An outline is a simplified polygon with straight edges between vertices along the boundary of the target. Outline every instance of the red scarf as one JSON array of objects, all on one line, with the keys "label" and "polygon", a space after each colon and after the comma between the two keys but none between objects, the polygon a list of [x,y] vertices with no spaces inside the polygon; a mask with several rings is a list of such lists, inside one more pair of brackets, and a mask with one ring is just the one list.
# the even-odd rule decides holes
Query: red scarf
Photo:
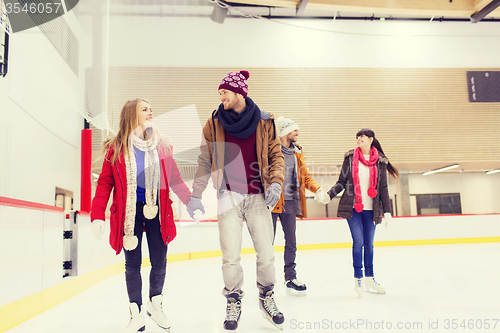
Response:
[{"label": "red scarf", "polygon": [[355,149],[353,157],[353,163],[352,167],[353,171],[353,179],[355,199],[356,203],[354,204],[354,208],[358,213],[362,211],[364,207],[362,203],[362,196],[359,177],[359,162],[360,162],[369,167],[369,188],[367,192],[369,197],[374,198],[377,194],[376,185],[377,187],[377,170],[376,163],[379,157],[378,151],[375,147],[371,147],[369,160],[367,161],[363,155],[359,147]]}]

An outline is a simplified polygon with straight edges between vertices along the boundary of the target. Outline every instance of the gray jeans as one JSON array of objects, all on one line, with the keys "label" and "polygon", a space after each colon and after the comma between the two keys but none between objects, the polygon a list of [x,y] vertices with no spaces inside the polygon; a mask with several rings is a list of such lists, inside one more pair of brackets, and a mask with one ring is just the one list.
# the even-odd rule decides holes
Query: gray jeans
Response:
[{"label": "gray jeans", "polygon": [[244,279],[243,274],[243,270],[240,263],[241,258],[243,219],[245,220],[253,243],[256,254],[257,274],[257,286],[261,294],[266,287],[273,286],[276,282],[274,262],[273,231],[272,219],[270,210],[265,206],[264,194],[242,194],[226,190],[219,191],[218,208],[218,223],[221,249],[222,253],[222,270],[225,287],[221,293],[225,296],[232,293],[237,293],[242,297],[245,295],[241,289]]}]

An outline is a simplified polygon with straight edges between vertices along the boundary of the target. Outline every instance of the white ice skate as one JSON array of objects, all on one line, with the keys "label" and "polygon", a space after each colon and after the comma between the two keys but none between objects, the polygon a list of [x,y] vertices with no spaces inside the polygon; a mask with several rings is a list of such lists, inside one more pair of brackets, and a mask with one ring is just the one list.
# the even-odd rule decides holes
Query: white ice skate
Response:
[{"label": "white ice skate", "polygon": [[282,313],[278,309],[275,302],[273,294],[273,290],[268,290],[267,287],[264,291],[265,293],[259,295],[259,306],[262,311],[263,317],[270,321],[274,325],[280,329],[283,330],[284,317]]},{"label": "white ice skate", "polygon": [[364,291],[363,284],[363,279],[361,278],[354,278],[355,292],[358,293],[359,296],[361,296]]},{"label": "white ice skate", "polygon": [[386,293],[385,288],[375,281],[374,277],[365,277],[365,285],[366,291],[369,291],[370,289],[371,288],[375,290],[378,294],[384,294]]},{"label": "white ice skate", "polygon": [[160,294],[151,298],[147,305],[147,314],[156,322],[159,327],[163,329],[167,332],[170,332],[171,325],[169,320],[163,311],[162,307],[162,303],[163,295]]},{"label": "white ice skate", "polygon": [[143,332],[145,329],[145,320],[142,311],[139,311],[139,307],[138,307],[137,303],[130,303],[129,306],[130,314],[131,316],[130,321],[126,330],[125,329],[125,333],[130,333]]}]

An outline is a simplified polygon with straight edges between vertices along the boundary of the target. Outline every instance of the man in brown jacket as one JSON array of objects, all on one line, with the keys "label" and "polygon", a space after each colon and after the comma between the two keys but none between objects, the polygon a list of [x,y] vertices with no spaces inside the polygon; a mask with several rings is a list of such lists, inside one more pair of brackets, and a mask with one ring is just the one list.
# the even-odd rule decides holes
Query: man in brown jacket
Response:
[{"label": "man in brown jacket", "polygon": [[318,196],[327,197],[326,191],[322,189],[318,183],[313,180],[306,165],[304,155],[301,147],[296,144],[299,133],[299,127],[293,120],[282,117],[278,117],[277,122],[278,133],[280,137],[282,152],[284,156],[285,166],[285,178],[280,199],[272,212],[274,232],[275,234],[278,217],[280,220],[285,237],[284,260],[284,268],[286,292],[288,295],[299,296],[306,296],[306,285],[297,279],[296,266],[295,260],[296,256],[296,217],[303,218],[307,217],[306,210],[306,202],[305,189],[310,190]]},{"label": "man in brown jacket", "polygon": [[243,218],[249,230],[257,256],[257,286],[259,290],[260,307],[267,320],[281,328],[284,322],[284,317],[275,304],[273,289],[276,281],[274,263],[273,233],[271,211],[279,199],[284,177],[284,161],[272,114],[261,111],[255,103],[247,96],[248,90],[247,80],[250,74],[246,71],[228,73],[219,86],[219,91],[221,103],[204,126],[201,153],[198,158],[198,166],[195,176],[191,200],[187,208],[190,215],[194,219],[196,210],[204,211],[201,198],[211,176],[218,195],[217,205],[220,242],[222,253],[222,270],[225,287],[222,292],[227,299],[226,316],[223,327],[227,330],[236,330],[241,312],[241,303],[244,293],[241,289],[243,282],[243,271],[240,264],[241,256]]}]

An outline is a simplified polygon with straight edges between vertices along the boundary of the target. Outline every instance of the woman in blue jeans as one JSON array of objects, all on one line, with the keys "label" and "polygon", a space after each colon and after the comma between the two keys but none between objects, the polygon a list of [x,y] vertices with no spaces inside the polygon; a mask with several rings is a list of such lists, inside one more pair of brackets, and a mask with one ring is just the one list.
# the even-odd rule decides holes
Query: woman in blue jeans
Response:
[{"label": "woman in blue jeans", "polygon": [[[380,224],[383,216],[388,221],[391,217],[391,205],[388,192],[387,177],[387,172],[395,178],[399,177],[399,173],[384,154],[380,144],[372,130],[362,129],[356,134],[357,148],[345,153],[341,172],[337,182],[328,192],[331,200],[344,189],[344,193],[340,199],[337,216],[346,218],[353,238],[353,245],[352,249],[354,273],[355,290],[360,296],[364,292],[363,283],[363,263],[364,265],[364,284],[367,291],[371,288],[378,293],[385,294],[385,288],[375,281],[373,267],[373,244],[376,225]],[[319,198],[315,199],[321,202]]]}]

